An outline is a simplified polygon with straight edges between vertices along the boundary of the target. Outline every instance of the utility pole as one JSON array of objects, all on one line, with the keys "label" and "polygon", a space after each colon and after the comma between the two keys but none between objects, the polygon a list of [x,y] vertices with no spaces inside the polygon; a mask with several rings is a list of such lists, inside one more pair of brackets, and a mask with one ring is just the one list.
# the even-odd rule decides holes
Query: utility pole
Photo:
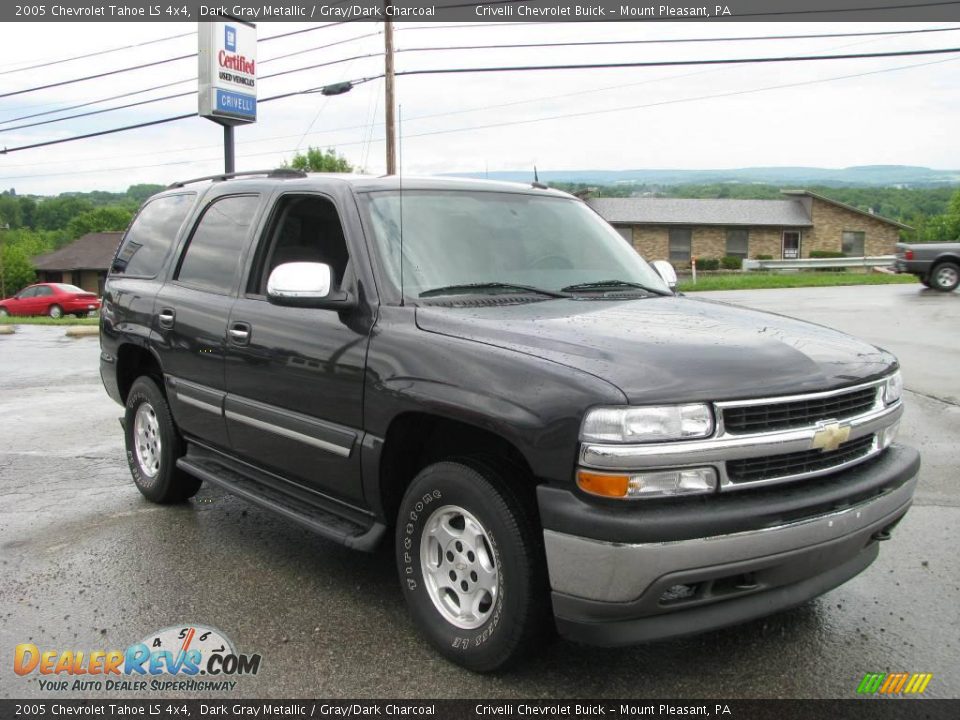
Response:
[{"label": "utility pole", "polygon": [[[386,174],[391,175],[396,174],[397,169],[396,162],[396,147],[394,77],[394,52],[392,20],[388,19],[385,22],[384,34],[385,48],[385,104],[386,116],[385,120],[386,130]],[[389,8],[392,0],[385,0],[385,8]]]}]

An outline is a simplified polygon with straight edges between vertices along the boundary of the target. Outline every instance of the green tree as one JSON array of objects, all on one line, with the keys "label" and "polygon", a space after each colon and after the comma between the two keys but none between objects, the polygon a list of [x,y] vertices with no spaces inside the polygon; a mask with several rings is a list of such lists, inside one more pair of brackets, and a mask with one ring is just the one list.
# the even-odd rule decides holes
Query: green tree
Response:
[{"label": "green tree", "polygon": [[70,220],[66,229],[71,238],[76,239],[88,233],[124,230],[129,224],[132,217],[131,211],[121,207],[103,207],[80,214]]},{"label": "green tree", "polygon": [[2,252],[4,284],[4,288],[7,296],[12,296],[28,285],[35,281],[36,275],[29,256],[23,247],[4,244]]},{"label": "green tree", "polygon": [[306,153],[297,153],[289,163],[284,162],[284,167],[290,167],[294,169],[310,172],[341,173],[350,173],[354,171],[354,167],[342,156],[332,148],[325,151],[319,148],[309,147]]},{"label": "green tree", "polygon": [[138,184],[129,186],[126,193],[128,197],[140,204],[148,198],[164,189],[164,185],[152,184]]},{"label": "green tree", "polygon": [[56,230],[65,229],[71,220],[76,216],[94,209],[93,205],[87,200],[74,197],[58,197],[54,198],[48,198],[38,203],[35,215],[35,229],[46,230]]}]

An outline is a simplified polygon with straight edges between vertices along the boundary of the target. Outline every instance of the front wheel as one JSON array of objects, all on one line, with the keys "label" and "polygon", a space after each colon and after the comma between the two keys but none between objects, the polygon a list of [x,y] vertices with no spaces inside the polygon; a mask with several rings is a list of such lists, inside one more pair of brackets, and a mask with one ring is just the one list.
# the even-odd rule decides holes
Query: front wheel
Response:
[{"label": "front wheel", "polygon": [[445,657],[473,671],[490,672],[511,665],[536,646],[538,639],[545,635],[550,618],[545,563],[540,530],[527,505],[517,497],[504,477],[497,471],[480,463],[441,462],[423,469],[408,488],[400,507],[396,535],[397,562],[403,591],[416,627]]},{"label": "front wheel", "polygon": [[5,308],[0,308],[0,317],[8,317],[9,313],[7,309]]},{"label": "front wheel", "polygon": [[931,287],[944,292],[950,292],[956,289],[960,282],[960,266],[950,262],[943,262],[934,267],[930,276]]},{"label": "front wheel", "polygon": [[63,316],[63,312],[62,308],[58,305],[55,304],[50,306],[48,310],[48,316],[54,319],[58,319]]},{"label": "front wheel", "polygon": [[141,494],[153,502],[164,504],[184,501],[196,494],[202,482],[176,468],[176,461],[184,452],[183,442],[176,429],[166,399],[155,382],[150,377],[139,377],[133,384],[125,403],[125,435],[127,458],[134,482]]}]

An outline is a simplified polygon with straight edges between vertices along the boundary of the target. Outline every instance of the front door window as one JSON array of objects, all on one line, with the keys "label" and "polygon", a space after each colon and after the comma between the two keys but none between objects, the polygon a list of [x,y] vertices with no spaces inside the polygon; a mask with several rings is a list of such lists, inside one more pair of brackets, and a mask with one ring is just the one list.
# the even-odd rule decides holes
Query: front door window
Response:
[{"label": "front door window", "polygon": [[801,233],[798,231],[784,231],[782,237],[782,259],[798,259],[800,256],[801,240]]}]

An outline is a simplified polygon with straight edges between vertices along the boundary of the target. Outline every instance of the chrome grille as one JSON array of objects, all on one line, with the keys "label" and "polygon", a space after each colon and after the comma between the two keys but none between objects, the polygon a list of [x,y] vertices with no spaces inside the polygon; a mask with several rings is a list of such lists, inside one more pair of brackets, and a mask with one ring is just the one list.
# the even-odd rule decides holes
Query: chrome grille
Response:
[{"label": "chrome grille", "polygon": [[740,483],[770,480],[815,472],[843,465],[868,454],[874,447],[874,435],[869,435],[841,444],[836,451],[824,452],[818,449],[784,454],[733,460],[726,463],[727,475],[731,483]]},{"label": "chrome grille", "polygon": [[726,432],[734,435],[760,433],[808,426],[825,419],[835,419],[840,420],[857,416],[869,411],[876,403],[878,390],[874,385],[843,394],[805,399],[779,403],[770,403],[723,408],[723,425]]}]

